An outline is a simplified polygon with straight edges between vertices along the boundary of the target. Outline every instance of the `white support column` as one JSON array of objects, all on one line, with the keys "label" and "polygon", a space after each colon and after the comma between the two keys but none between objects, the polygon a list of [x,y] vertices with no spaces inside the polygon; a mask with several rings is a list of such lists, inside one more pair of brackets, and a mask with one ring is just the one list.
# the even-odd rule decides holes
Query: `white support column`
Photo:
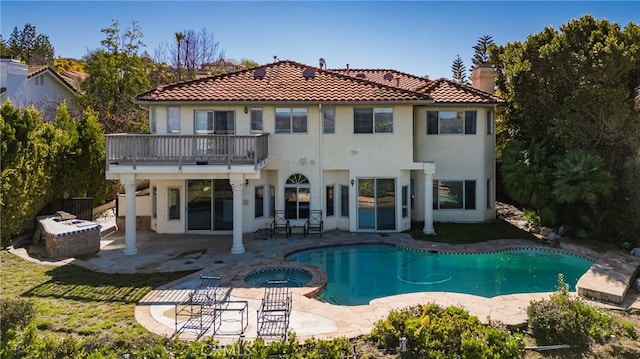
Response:
[{"label": "white support column", "polygon": [[424,162],[424,182],[425,180],[424,189],[424,224],[423,233],[429,235],[435,234],[435,230],[433,226],[433,182],[435,171],[435,163],[431,162]]},{"label": "white support column", "polygon": [[235,178],[233,176],[229,179],[233,192],[233,242],[231,250],[231,254],[240,254],[245,252],[245,249],[243,245],[243,225],[242,221],[243,199],[244,178]]},{"label": "white support column", "polygon": [[136,186],[135,175],[121,178],[120,181],[125,189],[126,206],[125,225],[125,244],[124,255],[134,255],[137,253],[136,240]]}]

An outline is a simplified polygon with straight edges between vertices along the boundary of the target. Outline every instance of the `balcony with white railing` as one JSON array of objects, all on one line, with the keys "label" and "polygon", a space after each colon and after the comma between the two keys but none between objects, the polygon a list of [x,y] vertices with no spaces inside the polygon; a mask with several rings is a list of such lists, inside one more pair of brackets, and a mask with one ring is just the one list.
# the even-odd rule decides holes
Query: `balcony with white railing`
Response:
[{"label": "balcony with white railing", "polygon": [[116,166],[131,166],[135,169],[140,166],[152,166],[159,165],[184,167],[185,166],[226,166],[229,170],[234,166],[253,166],[253,170],[258,170],[265,165],[268,154],[268,134],[236,135],[167,135],[145,134],[107,134],[106,139],[106,160],[107,170]]}]

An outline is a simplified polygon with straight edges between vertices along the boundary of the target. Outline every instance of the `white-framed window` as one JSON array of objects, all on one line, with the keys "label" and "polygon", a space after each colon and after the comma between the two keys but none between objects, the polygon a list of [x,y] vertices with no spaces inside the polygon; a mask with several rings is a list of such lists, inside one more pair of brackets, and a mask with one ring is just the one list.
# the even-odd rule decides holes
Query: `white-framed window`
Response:
[{"label": "white-framed window", "polygon": [[264,216],[264,186],[257,186],[255,187],[254,198],[254,216],[255,218],[259,218]]},{"label": "white-framed window", "polygon": [[410,207],[413,211],[415,208],[415,188],[414,181],[412,178],[410,181]]},{"label": "white-framed window", "polygon": [[495,129],[495,114],[493,110],[487,110],[486,117],[486,123],[487,135],[491,135],[494,133]]},{"label": "white-framed window", "polygon": [[343,217],[349,217],[349,187],[346,185],[341,185],[340,187],[341,191],[340,195],[341,211],[340,215]]},{"label": "white-framed window", "polygon": [[476,210],[476,180],[433,180],[433,209],[455,209]]},{"label": "white-framed window", "polygon": [[258,133],[262,133],[263,131],[263,113],[262,108],[251,108],[250,113],[250,128],[251,132]]},{"label": "white-framed window", "polygon": [[326,215],[327,217],[336,215],[335,214],[335,186],[332,184],[326,186]]},{"label": "white-framed window", "polygon": [[168,190],[168,220],[179,220],[181,215],[180,206],[180,188],[176,187],[169,187]]},{"label": "white-framed window", "polygon": [[486,183],[486,200],[487,198],[486,204],[486,208],[489,209],[493,208],[493,203],[494,205],[493,198],[493,187],[492,180],[493,179],[489,178]]},{"label": "white-framed window", "polygon": [[287,219],[304,219],[309,217],[310,201],[310,183],[306,176],[297,173],[290,176],[287,180],[284,188],[285,200],[285,215]]},{"label": "white-framed window", "polygon": [[155,133],[157,132],[156,115],[156,108],[155,106],[151,106],[149,110],[150,111],[149,116],[150,119],[149,122],[150,133]]},{"label": "white-framed window", "polygon": [[179,134],[180,132],[180,111],[178,107],[168,107],[167,110],[167,133],[172,134]]},{"label": "white-framed window", "polygon": [[393,133],[393,108],[354,108],[354,133]]},{"label": "white-framed window", "polygon": [[328,107],[323,109],[323,133],[326,134],[334,134],[335,132],[335,119],[336,111],[334,107]]},{"label": "white-framed window", "polygon": [[307,133],[307,108],[275,108],[275,133]]},{"label": "white-framed window", "polygon": [[402,207],[402,217],[405,218],[409,216],[409,206],[408,208],[409,200],[409,187],[409,185],[402,186],[402,197],[401,201]]},{"label": "white-framed window", "polygon": [[427,111],[427,135],[438,134],[476,134],[476,127],[477,123],[476,119],[477,115],[477,111]]},{"label": "white-framed window", "polygon": [[38,86],[43,86],[44,84],[44,75],[38,75],[40,76],[35,77],[35,85]]},{"label": "white-framed window", "polygon": [[151,189],[152,197],[152,218],[157,218],[157,188],[156,186],[152,186],[152,191]]},{"label": "white-framed window", "polygon": [[200,111],[196,110],[194,115],[195,119],[195,134],[235,134],[235,113],[232,111]]},{"label": "white-framed window", "polygon": [[276,205],[275,200],[275,186],[271,185],[268,186],[269,194],[269,217],[274,217],[275,215],[275,209]]}]

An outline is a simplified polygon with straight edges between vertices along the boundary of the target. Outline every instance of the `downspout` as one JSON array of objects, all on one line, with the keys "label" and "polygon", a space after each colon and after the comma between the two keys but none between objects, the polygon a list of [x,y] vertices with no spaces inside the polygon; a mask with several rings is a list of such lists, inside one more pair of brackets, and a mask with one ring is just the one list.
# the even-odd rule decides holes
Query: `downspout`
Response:
[{"label": "downspout", "polygon": [[[320,209],[325,209],[325,195],[323,195],[324,187],[324,182],[323,159],[324,156],[323,151],[323,107],[321,103],[318,104],[319,114],[319,121],[318,142],[319,152],[318,165],[320,188]],[[326,211],[323,211],[323,217],[326,217]],[[335,194],[335,188],[334,191]],[[324,220],[324,218],[321,219]]]}]

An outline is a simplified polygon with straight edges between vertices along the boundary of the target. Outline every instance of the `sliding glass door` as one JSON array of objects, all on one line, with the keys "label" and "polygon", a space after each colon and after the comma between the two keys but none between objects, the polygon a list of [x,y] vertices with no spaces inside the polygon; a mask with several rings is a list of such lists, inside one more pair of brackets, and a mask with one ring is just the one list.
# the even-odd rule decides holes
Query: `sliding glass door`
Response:
[{"label": "sliding glass door", "polygon": [[232,190],[229,181],[225,179],[223,180],[187,180],[187,230],[194,231],[233,230],[233,201]]},{"label": "sliding glass door", "polygon": [[362,178],[358,180],[358,229],[367,231],[391,231],[396,229],[396,208],[395,179],[373,178]]}]

